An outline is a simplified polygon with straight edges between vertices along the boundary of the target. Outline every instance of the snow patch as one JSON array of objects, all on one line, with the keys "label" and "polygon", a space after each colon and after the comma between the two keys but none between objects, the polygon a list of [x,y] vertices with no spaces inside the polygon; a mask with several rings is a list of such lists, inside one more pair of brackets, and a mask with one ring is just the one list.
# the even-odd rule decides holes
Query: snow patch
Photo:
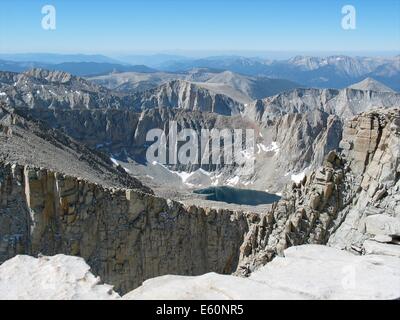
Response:
[{"label": "snow patch", "polygon": [[309,169],[310,168],[306,168],[304,171],[297,174],[292,174],[291,176],[291,180],[296,183],[300,183],[304,178],[305,177],[307,172]]},{"label": "snow patch", "polygon": [[118,166],[119,164],[117,160],[111,157],[110,158],[110,159],[114,164]]},{"label": "snow patch", "polygon": [[233,186],[237,185],[240,181],[240,180],[239,176],[234,176],[236,177],[233,177],[227,180],[227,184],[231,186]]},{"label": "snow patch", "polygon": [[273,141],[269,146],[267,146],[261,143],[257,144],[258,149],[258,153],[261,153],[261,151],[266,152],[273,152],[278,153],[280,149],[280,148],[277,142]]},{"label": "snow patch", "polygon": [[187,185],[189,187],[200,187],[202,186],[201,182],[200,184],[195,184],[188,181],[188,180],[192,178],[196,175],[202,175],[208,177],[210,177],[212,174],[200,168],[195,171],[191,172],[179,171],[175,171],[171,170],[166,166],[153,160],[152,165],[158,165],[160,166],[170,173],[173,174],[177,175],[181,180],[183,184]]}]

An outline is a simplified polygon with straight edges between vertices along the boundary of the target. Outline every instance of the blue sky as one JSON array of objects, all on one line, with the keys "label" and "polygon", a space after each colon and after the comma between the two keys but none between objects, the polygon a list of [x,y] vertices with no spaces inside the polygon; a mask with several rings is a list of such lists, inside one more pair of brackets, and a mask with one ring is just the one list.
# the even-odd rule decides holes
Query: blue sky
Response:
[{"label": "blue sky", "polygon": [[[1,0],[0,15],[0,53],[30,52],[89,53],[124,54],[140,52],[205,51],[310,51],[400,51],[400,0],[348,0],[344,1],[330,0],[279,0],[274,1],[264,0],[116,0],[112,1],[98,0],[87,0],[83,1],[71,0],[58,1],[54,0]],[[53,4],[57,10],[56,31],[44,31],[41,26],[41,7],[46,4]],[[341,29],[342,5],[351,4],[356,8],[357,30],[345,30]]]}]

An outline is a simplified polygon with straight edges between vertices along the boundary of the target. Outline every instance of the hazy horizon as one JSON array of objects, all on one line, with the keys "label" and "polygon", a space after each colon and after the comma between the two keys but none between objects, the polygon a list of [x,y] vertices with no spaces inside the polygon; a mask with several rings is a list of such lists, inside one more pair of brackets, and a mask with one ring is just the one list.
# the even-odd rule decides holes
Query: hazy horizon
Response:
[{"label": "hazy horizon", "polygon": [[71,51],[59,52],[55,51],[51,52],[42,51],[32,52],[34,51],[16,52],[4,52],[0,51],[0,57],[13,57],[19,59],[14,61],[29,61],[23,58],[25,57],[32,56],[85,56],[89,57],[94,56],[102,56],[116,60],[129,57],[153,57],[162,56],[180,59],[199,59],[217,57],[236,57],[255,58],[277,60],[283,60],[299,56],[324,57],[333,56],[366,57],[394,57],[400,55],[400,50],[393,51],[293,51],[252,51],[254,50],[238,51],[234,50],[230,51],[226,51],[200,50],[196,51],[178,50],[160,50],[158,51],[143,51],[121,52],[110,53],[106,52],[89,52]]}]

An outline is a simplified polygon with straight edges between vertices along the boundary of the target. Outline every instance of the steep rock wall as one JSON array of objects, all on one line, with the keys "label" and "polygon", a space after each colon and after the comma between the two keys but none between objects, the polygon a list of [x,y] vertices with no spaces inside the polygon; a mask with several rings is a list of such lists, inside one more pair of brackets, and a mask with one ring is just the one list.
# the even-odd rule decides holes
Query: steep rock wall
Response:
[{"label": "steep rock wall", "polygon": [[341,143],[342,153],[348,163],[355,180],[353,188],[358,190],[358,197],[349,210],[343,223],[330,240],[329,244],[342,248],[362,248],[363,244],[367,239],[377,235],[385,236],[400,235],[400,109],[383,111],[379,110],[357,116],[347,123],[343,135],[343,139]]},{"label": "steep rock wall", "polygon": [[113,284],[119,292],[126,292],[138,286],[146,279],[165,274],[199,275],[211,271],[222,273],[232,273],[237,267],[240,247],[254,215],[224,210],[203,209],[194,206],[185,207],[179,203],[156,197],[136,190],[108,189],[81,179],[66,176],[43,169],[32,168],[25,166],[2,164],[0,168],[0,263],[17,254],[25,254],[36,255],[40,253],[47,255],[60,253],[82,256],[91,267],[105,282]]}]

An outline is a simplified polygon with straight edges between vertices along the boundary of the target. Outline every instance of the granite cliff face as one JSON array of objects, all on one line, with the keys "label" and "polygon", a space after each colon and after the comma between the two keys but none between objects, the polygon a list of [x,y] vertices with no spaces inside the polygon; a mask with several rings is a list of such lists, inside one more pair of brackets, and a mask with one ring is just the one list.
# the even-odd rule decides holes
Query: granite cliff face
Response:
[{"label": "granite cliff face", "polygon": [[137,112],[126,110],[42,110],[20,109],[14,111],[23,117],[27,117],[31,119],[40,119],[48,125],[59,130],[90,147],[111,154],[135,158],[144,159],[146,150],[149,143],[146,139],[147,132],[152,129],[157,128],[162,129],[168,134],[170,121],[177,121],[178,129],[185,128],[195,129],[198,133],[202,129],[245,128],[255,126],[249,121],[238,116],[224,116],[216,114],[204,112],[179,109],[159,108]]},{"label": "granite cliff face", "polygon": [[232,115],[240,113],[243,109],[243,105],[242,104],[223,94],[216,93],[194,83],[181,80],[173,80],[162,85],[156,88],[141,92],[135,94],[134,105],[135,109],[171,108],[178,108],[187,110],[191,110],[207,112],[212,112],[224,115]]},{"label": "granite cliff face", "polygon": [[254,176],[255,185],[262,189],[268,189],[279,193],[290,180],[296,180],[301,179],[304,174],[309,173],[320,166],[329,152],[337,149],[342,137],[342,121],[338,116],[329,114],[320,110],[315,110],[314,112],[298,113],[289,113],[281,115],[274,120],[259,123],[259,130],[262,137],[261,142],[265,146],[269,147],[267,150],[273,149],[269,152],[264,154],[255,164],[256,168]]},{"label": "granite cliff face", "polygon": [[385,111],[379,110],[357,116],[347,123],[344,129],[341,145],[343,155],[348,163],[355,180],[354,188],[357,188],[358,194],[357,200],[348,210],[343,222],[330,240],[330,244],[343,248],[348,248],[352,246],[361,247],[370,236],[383,236],[387,238],[385,242],[391,242],[391,236],[395,237],[400,235],[400,227],[399,223],[400,215],[400,115],[399,109]]},{"label": "granite cliff face", "polygon": [[3,262],[17,254],[35,255],[40,254],[53,255],[59,253],[82,256],[103,280],[114,285],[119,292],[126,292],[138,286],[146,279],[165,274],[176,274],[197,275],[212,271],[223,273],[232,273],[237,268],[240,246],[254,215],[230,211],[205,209],[193,206],[186,207],[179,203],[164,199],[132,189],[108,188],[78,178],[67,176],[47,170],[24,166],[1,163],[0,176],[1,185],[0,192],[0,261]]}]

